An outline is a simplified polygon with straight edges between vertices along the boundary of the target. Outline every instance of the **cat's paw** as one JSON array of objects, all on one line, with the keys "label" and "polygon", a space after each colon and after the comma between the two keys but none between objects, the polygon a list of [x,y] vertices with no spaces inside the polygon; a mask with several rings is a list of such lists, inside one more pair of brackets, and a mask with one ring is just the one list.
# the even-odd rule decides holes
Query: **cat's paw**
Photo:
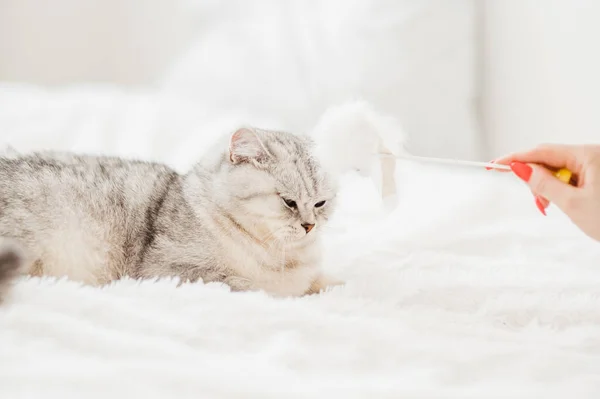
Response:
[{"label": "cat's paw", "polygon": [[231,292],[240,292],[251,291],[253,290],[253,286],[252,282],[248,279],[236,276],[229,276],[223,280],[223,283],[230,287]]},{"label": "cat's paw", "polygon": [[306,295],[318,294],[318,293],[326,291],[329,288],[337,286],[341,286],[345,284],[345,282],[339,279],[329,275],[320,274],[312,283],[308,290],[306,291]]}]

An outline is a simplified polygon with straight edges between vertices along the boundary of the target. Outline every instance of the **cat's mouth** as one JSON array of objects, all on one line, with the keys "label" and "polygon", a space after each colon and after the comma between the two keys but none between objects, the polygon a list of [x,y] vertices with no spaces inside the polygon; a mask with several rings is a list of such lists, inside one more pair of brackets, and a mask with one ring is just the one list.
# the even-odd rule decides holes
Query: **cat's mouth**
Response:
[{"label": "cat's mouth", "polygon": [[288,226],[290,227],[280,230],[277,234],[273,234],[271,240],[277,242],[281,244],[290,244],[297,243],[303,241],[308,238],[312,237],[315,233],[315,228],[310,226],[310,229],[303,228],[297,229],[299,228],[292,226]]},{"label": "cat's mouth", "polygon": [[313,226],[309,228],[295,229],[289,236],[287,240],[288,242],[293,243],[303,242],[314,238],[316,233],[316,229],[313,224]]}]

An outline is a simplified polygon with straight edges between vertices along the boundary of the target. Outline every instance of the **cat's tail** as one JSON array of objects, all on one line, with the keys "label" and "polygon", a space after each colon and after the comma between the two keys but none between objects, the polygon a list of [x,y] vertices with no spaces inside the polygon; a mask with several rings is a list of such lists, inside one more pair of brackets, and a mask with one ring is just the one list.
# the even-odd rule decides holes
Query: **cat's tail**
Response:
[{"label": "cat's tail", "polygon": [[20,270],[23,266],[24,262],[24,258],[22,250],[16,245],[12,243],[0,242],[0,303],[7,295],[13,280],[19,275]]}]

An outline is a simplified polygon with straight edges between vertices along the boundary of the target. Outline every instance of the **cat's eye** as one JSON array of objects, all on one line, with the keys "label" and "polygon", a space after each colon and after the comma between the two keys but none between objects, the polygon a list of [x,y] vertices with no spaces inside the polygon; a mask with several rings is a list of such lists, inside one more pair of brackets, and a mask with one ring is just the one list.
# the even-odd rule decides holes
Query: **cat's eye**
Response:
[{"label": "cat's eye", "polygon": [[298,206],[297,205],[295,201],[283,198],[282,199],[286,205],[290,208],[294,209]]},{"label": "cat's eye", "polygon": [[326,201],[322,201],[318,202],[314,205],[316,207],[314,208],[319,208],[325,205]]}]

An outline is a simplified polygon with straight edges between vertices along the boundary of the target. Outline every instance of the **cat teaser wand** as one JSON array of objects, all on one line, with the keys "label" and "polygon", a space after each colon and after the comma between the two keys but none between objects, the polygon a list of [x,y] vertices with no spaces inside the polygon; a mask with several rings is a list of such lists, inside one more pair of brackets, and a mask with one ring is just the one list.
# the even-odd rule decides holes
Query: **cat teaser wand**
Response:
[{"label": "cat teaser wand", "polygon": [[[396,200],[397,190],[394,174],[395,174],[396,159],[400,159],[419,162],[444,164],[451,165],[502,170],[511,170],[510,166],[486,162],[481,162],[416,156],[404,153],[394,154],[384,145],[380,138],[378,145],[378,153],[377,155],[380,159],[380,165],[379,184],[383,201],[388,202],[391,207]],[[569,170],[565,168],[553,169],[546,167],[554,173],[554,176],[564,183],[577,186],[577,177]]]},{"label": "cat teaser wand", "polygon": [[[410,155],[395,155],[383,153],[379,155],[383,158],[390,157],[421,162],[447,164],[460,166],[504,170],[511,170],[510,166],[488,162],[480,162],[460,160],[416,156]],[[554,173],[554,176],[564,183],[571,184],[569,185],[577,186],[576,176],[569,170],[565,168],[554,169],[546,167]]]},{"label": "cat teaser wand", "polygon": [[[395,175],[397,160],[432,163],[501,170],[510,170],[509,166],[500,164],[415,156],[409,154],[403,149],[404,135],[401,128],[394,119],[377,114],[367,105],[360,101],[333,108],[323,115],[311,134],[317,144],[316,151],[324,165],[335,175],[357,170],[361,175],[371,177],[380,194],[385,208],[392,211],[397,204],[398,194]],[[577,186],[577,177],[567,169],[553,170],[555,175],[560,181]]]}]

